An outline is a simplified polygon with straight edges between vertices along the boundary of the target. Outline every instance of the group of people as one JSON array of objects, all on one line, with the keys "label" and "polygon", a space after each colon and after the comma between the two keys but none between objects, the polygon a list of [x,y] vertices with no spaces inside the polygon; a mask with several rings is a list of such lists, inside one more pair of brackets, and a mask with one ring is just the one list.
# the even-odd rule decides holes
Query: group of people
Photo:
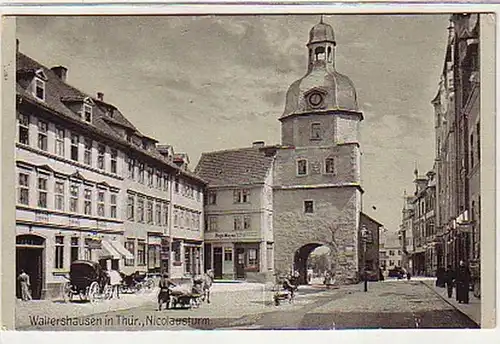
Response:
[{"label": "group of people", "polygon": [[452,297],[454,288],[456,289],[455,296],[457,301],[460,303],[469,304],[469,292],[471,275],[470,271],[468,267],[464,261],[460,261],[459,266],[457,270],[453,270],[451,265],[448,265],[446,270],[442,269],[438,269],[437,274],[436,286],[441,287],[447,287],[447,293],[448,299]]}]

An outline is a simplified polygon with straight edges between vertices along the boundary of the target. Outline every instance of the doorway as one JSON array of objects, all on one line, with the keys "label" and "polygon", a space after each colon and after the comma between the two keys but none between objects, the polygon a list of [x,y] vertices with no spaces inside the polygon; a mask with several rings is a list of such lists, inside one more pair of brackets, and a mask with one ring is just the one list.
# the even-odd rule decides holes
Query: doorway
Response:
[{"label": "doorway", "polygon": [[17,282],[17,278],[23,269],[30,278],[32,299],[42,299],[42,294],[44,283],[44,255],[45,239],[36,235],[20,235],[16,237],[16,297],[20,299],[20,286]]},{"label": "doorway", "polygon": [[222,247],[214,247],[213,250],[213,257],[214,273],[214,277],[218,279],[222,279],[223,271],[222,266],[223,268],[223,254]]},{"label": "doorway", "polygon": [[236,273],[236,278],[239,279],[243,279],[246,277],[245,274],[245,249],[240,247],[239,247],[235,249],[236,253],[236,259],[235,263]]}]

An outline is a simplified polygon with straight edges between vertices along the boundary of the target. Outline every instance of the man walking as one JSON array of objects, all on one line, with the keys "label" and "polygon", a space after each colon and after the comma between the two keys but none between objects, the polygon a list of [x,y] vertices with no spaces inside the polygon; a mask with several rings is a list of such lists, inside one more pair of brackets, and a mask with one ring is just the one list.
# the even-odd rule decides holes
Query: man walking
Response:
[{"label": "man walking", "polygon": [[456,276],[456,299],[459,303],[463,303],[468,304],[469,302],[470,274],[470,270],[463,260],[460,260],[459,267]]},{"label": "man walking", "polygon": [[23,270],[21,270],[21,272],[17,279],[19,283],[21,291],[21,298],[23,301],[27,301],[32,300],[32,298],[30,290],[30,279],[28,274]]},{"label": "man walking", "polygon": [[111,288],[112,286],[111,298],[113,298],[115,294],[117,299],[119,299],[120,298],[119,291],[120,286],[122,282],[122,278],[119,272],[115,270],[111,270],[109,273]]},{"label": "man walking", "polygon": [[446,270],[444,274],[444,282],[446,285],[448,298],[452,298],[454,280],[455,278],[455,274],[453,270],[452,269],[451,265],[448,265]]}]

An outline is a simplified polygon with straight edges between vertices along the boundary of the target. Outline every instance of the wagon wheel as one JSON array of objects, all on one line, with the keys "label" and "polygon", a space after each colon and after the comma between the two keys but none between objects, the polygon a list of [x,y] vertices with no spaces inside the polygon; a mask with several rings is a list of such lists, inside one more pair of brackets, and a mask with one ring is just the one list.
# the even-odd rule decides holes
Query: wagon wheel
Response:
[{"label": "wagon wheel", "polygon": [[144,292],[144,286],[142,282],[138,282],[135,286],[135,292],[139,294],[143,292]]},{"label": "wagon wheel", "polygon": [[72,294],[72,292],[70,283],[67,281],[61,285],[61,289],[60,291],[62,299],[66,304],[68,301],[72,301],[73,292]]},{"label": "wagon wheel", "polygon": [[98,283],[94,281],[90,286],[88,290],[87,299],[92,303],[94,303],[99,293],[99,287]]},{"label": "wagon wheel", "polygon": [[144,288],[148,290],[150,290],[154,288],[155,286],[154,280],[150,278],[148,278],[144,283]]}]

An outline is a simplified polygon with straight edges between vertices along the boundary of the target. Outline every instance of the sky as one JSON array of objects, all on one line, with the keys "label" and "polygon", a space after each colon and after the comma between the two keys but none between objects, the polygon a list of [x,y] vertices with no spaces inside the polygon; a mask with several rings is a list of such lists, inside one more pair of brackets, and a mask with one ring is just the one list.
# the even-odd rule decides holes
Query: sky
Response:
[{"label": "sky", "polygon": [[[280,144],[280,123],[277,119],[283,114],[286,91],[292,82],[305,75],[307,68],[307,44],[309,29],[319,21],[319,15],[255,15],[247,16],[49,17],[17,17],[17,37],[20,41],[20,51],[47,66],[63,65],[68,68],[67,82],[89,94],[104,93],[104,100],[114,105],[143,133],[165,144],[172,144],[176,152],[187,152],[191,161],[190,168],[194,170],[202,152],[251,146],[252,142],[262,140],[269,144]],[[404,191],[414,193],[413,174],[416,164],[421,175],[432,168],[434,159],[434,112],[430,102],[436,94],[444,59],[449,15],[325,15],[324,20],[334,28],[337,43],[336,69],[350,78],[356,87],[360,108],[364,115],[361,128],[363,211],[383,224],[390,231],[396,231],[400,225]]]}]

